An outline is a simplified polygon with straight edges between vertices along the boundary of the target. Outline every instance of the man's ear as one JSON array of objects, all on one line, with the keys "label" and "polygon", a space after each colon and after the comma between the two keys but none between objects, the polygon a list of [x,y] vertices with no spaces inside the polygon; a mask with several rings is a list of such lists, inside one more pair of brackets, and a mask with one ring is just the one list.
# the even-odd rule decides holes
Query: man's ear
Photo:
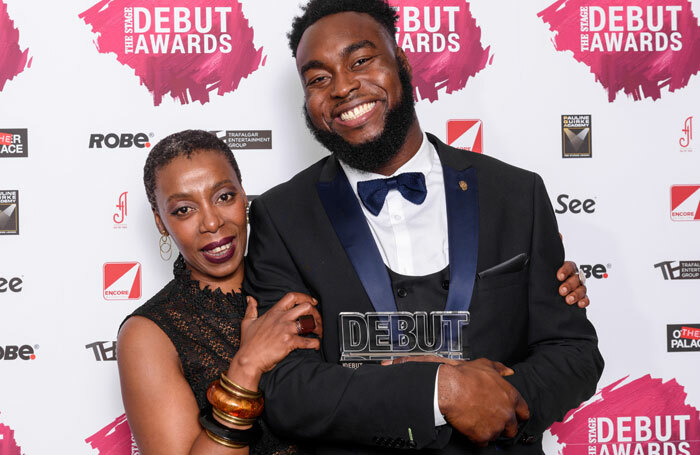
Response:
[{"label": "man's ear", "polygon": [[397,45],[396,50],[396,54],[397,60],[402,67],[406,70],[411,78],[412,78],[413,74],[412,73],[412,68],[406,55],[404,51],[401,47]]},{"label": "man's ear", "polygon": [[164,225],[164,224],[157,210],[158,209],[152,208],[152,211],[154,216],[154,220],[158,230],[162,235],[167,234],[167,230]]}]

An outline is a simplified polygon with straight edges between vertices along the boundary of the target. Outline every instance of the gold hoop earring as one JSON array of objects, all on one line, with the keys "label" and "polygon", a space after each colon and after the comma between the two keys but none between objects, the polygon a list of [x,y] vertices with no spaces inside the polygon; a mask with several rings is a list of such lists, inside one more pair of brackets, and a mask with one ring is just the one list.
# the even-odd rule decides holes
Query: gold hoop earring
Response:
[{"label": "gold hoop earring", "polygon": [[167,261],[171,259],[172,255],[172,241],[167,233],[163,232],[160,238],[159,243],[160,256],[163,261]]},{"label": "gold hoop earring", "polygon": [[248,201],[246,201],[246,223],[248,226],[249,222],[249,212],[250,206]]}]

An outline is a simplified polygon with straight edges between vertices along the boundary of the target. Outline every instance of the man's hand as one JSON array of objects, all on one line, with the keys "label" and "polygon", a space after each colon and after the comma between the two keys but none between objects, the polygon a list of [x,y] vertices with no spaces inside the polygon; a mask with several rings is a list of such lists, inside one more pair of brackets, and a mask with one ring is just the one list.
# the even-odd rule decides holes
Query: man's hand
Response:
[{"label": "man's hand", "polygon": [[561,268],[557,272],[557,279],[564,282],[559,288],[560,295],[565,296],[566,303],[570,305],[577,303],[580,308],[585,308],[591,303],[587,295],[587,288],[580,280],[578,276],[578,270],[576,264],[570,261],[565,261]]},{"label": "man's hand", "polygon": [[442,363],[438,373],[438,402],[440,410],[449,424],[455,429],[466,436],[475,444],[483,447],[500,436],[512,438],[517,435],[518,423],[529,419],[529,409],[523,398],[515,388],[501,377],[514,374],[513,370],[500,363],[483,358],[472,361],[461,361],[432,356],[412,356],[381,362],[385,365],[417,361],[425,361]]}]

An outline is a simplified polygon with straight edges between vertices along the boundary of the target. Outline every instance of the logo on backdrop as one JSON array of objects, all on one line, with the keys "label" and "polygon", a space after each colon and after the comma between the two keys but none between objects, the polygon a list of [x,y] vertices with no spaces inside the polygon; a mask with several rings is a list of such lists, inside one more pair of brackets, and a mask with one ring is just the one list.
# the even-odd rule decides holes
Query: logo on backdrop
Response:
[{"label": "logo on backdrop", "polygon": [[665,261],[655,264],[654,267],[660,269],[663,275],[664,280],[685,280],[700,279],[700,260],[691,261]]},{"label": "logo on backdrop", "polygon": [[667,327],[667,352],[685,352],[700,351],[700,324],[669,324]]},{"label": "logo on backdrop", "polygon": [[14,293],[18,293],[22,291],[23,280],[19,277],[14,277],[8,278],[0,277],[0,293],[10,292]]},{"label": "logo on backdrop", "polygon": [[691,144],[693,139],[693,116],[691,116],[686,118],[683,125],[685,127],[680,131],[683,133],[679,140],[679,144],[681,147],[680,152],[692,152]]},{"label": "logo on backdrop", "polygon": [[137,262],[121,262],[117,263],[105,263],[103,267],[103,295],[105,300],[133,300],[141,298],[141,289],[142,285],[141,274],[141,264]]},{"label": "logo on backdrop", "polygon": [[592,157],[591,139],[591,115],[562,115],[562,158],[588,158]]},{"label": "logo on backdrop", "polygon": [[36,350],[39,350],[39,345],[8,345],[4,346],[0,346],[0,360],[8,361],[17,360],[32,360],[36,359]]},{"label": "logo on backdrop", "polygon": [[19,213],[18,190],[0,190],[0,235],[19,235]]},{"label": "logo on backdrop", "polygon": [[700,185],[673,185],[670,190],[671,196],[671,219],[674,221],[695,221],[700,220]]},{"label": "logo on backdrop", "polygon": [[235,0],[221,0],[217,2],[219,6],[212,6],[210,0],[182,0],[175,2],[168,0],[102,0],[79,15],[97,36],[95,43],[100,53],[114,53],[119,63],[133,69],[143,85],[152,93],[155,105],[160,105],[164,96],[169,95],[183,104],[198,100],[202,104],[210,102],[210,93],[215,90],[219,96],[236,90],[242,79],[250,75],[265,63],[261,48],[254,48],[254,32],[242,11],[240,2]]},{"label": "logo on backdrop", "polygon": [[492,62],[493,56],[489,57],[490,47],[483,48],[481,41],[481,31],[470,11],[469,3],[461,0],[389,0],[401,17],[397,22],[396,42],[404,49],[413,70],[413,82],[416,93],[416,99],[427,99],[431,102],[438,100],[438,90],[444,90],[448,94],[464,88],[470,79]]},{"label": "logo on backdrop", "polygon": [[117,361],[116,350],[116,341],[97,341],[86,345],[85,348],[89,350],[91,349],[94,355],[96,361]]},{"label": "logo on backdrop", "polygon": [[0,423],[0,454],[5,455],[21,455],[21,447],[17,443],[14,436],[14,430],[7,425]]},{"label": "logo on backdrop", "polygon": [[555,209],[555,213],[560,214],[570,213],[577,214],[591,214],[595,212],[596,200],[591,198],[580,200],[581,199],[572,198],[567,194],[562,194],[557,197],[557,202],[558,208]]},{"label": "logo on backdrop", "polygon": [[99,149],[106,148],[111,149],[122,148],[130,148],[134,147],[142,149],[145,148],[149,148],[151,145],[149,137],[153,137],[154,133],[138,133],[134,134],[130,133],[119,133],[121,134],[111,133],[104,134],[98,133],[94,133],[90,135],[89,146],[90,149]]},{"label": "logo on backdrop", "polygon": [[116,211],[113,215],[112,219],[113,219],[115,229],[123,229],[127,228],[126,222],[127,210],[127,196],[128,192],[124,191],[126,192],[121,193],[117,201],[116,207]]},{"label": "logo on backdrop", "polygon": [[612,265],[609,263],[605,265],[601,264],[583,265],[579,265],[580,269],[584,272],[586,278],[605,279],[609,278],[608,270],[612,268]]},{"label": "logo on backdrop", "polygon": [[0,129],[0,158],[23,157],[28,157],[28,129]]},{"label": "logo on backdrop", "polygon": [[97,455],[139,455],[140,452],[133,437],[125,414],[124,413],[109,424],[84,440],[94,449],[97,449]]},{"label": "logo on backdrop", "polygon": [[700,453],[700,414],[696,408],[686,402],[687,395],[683,387],[674,379],[665,381],[647,375],[632,381],[623,378],[604,388],[588,401],[566,415],[563,421],[554,423],[549,429],[559,443],[565,445],[560,450],[560,455],[691,455]]},{"label": "logo on backdrop", "polygon": [[5,2],[6,1],[0,0],[0,91],[2,91],[6,83],[22,72],[27,67],[31,67],[31,60],[28,56],[28,49],[22,51],[19,46],[19,30],[15,28],[13,20],[9,16]]},{"label": "logo on backdrop", "polygon": [[686,86],[692,76],[700,70],[700,29],[689,0],[631,0],[623,2],[611,2],[607,0],[559,0],[538,14],[554,34],[552,40],[557,51],[571,51],[575,60],[588,66],[598,82],[607,90],[609,103],[614,101],[620,89],[636,101],[646,97],[656,100],[661,97],[661,89],[665,87],[671,92]]},{"label": "logo on backdrop", "polygon": [[232,131],[218,130],[208,131],[226,143],[230,149],[235,150],[258,149],[272,149],[271,130],[240,130]]},{"label": "logo on backdrop", "polygon": [[483,153],[483,121],[476,119],[472,120],[447,120],[447,143],[453,147],[478,153]]}]

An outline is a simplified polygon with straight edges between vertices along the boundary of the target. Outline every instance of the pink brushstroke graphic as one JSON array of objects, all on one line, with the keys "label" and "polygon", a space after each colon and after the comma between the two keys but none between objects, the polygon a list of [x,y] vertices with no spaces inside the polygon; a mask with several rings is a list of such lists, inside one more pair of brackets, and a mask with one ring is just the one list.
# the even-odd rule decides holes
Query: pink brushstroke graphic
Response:
[{"label": "pink brushstroke graphic", "polygon": [[117,418],[111,423],[86,439],[85,442],[90,444],[93,448],[98,450],[98,455],[139,455],[139,450],[134,441],[125,414]]},{"label": "pink brushstroke graphic", "polygon": [[608,92],[608,101],[613,102],[620,90],[637,101],[646,97],[656,100],[661,97],[661,89],[665,87],[671,92],[686,86],[690,78],[700,70],[700,27],[688,0],[559,0],[538,14],[555,34],[553,42],[558,51],[571,51],[575,60],[584,63]]},{"label": "pink brushstroke graphic", "polygon": [[565,446],[559,455],[700,455],[700,414],[696,408],[685,403],[687,395],[682,386],[673,379],[666,382],[647,375],[641,378],[625,383],[626,378],[617,381],[603,389],[584,405],[568,413],[563,422],[552,425],[549,431]]},{"label": "pink brushstroke graphic", "polygon": [[243,14],[240,3],[235,0],[180,0],[174,7],[172,0],[102,0],[78,16],[98,35],[95,41],[99,53],[114,53],[121,64],[130,67],[153,95],[155,106],[160,105],[166,93],[183,104],[198,100],[202,104],[209,102],[212,90],[221,95],[237,90],[240,82],[264,64],[262,48],[256,49],[253,42],[254,32]]},{"label": "pink brushstroke graphic", "polygon": [[9,16],[6,5],[3,0],[0,0],[0,91],[2,91],[7,81],[11,80],[26,68],[31,66],[31,59],[28,58],[28,49],[22,51],[19,46],[19,30],[15,28],[14,23]]},{"label": "pink brushstroke graphic", "polygon": [[438,91],[444,88],[447,94],[463,89],[469,80],[492,62],[494,56],[489,57],[490,47],[483,48],[481,41],[481,31],[470,11],[469,4],[463,0],[391,0],[388,2],[397,9],[401,17],[397,23],[398,30],[396,40],[406,53],[413,70],[413,83],[418,95],[417,99],[427,99],[431,102],[438,100]]},{"label": "pink brushstroke graphic", "polygon": [[15,440],[14,435],[14,431],[8,426],[0,423],[0,455],[21,455],[21,448]]}]

